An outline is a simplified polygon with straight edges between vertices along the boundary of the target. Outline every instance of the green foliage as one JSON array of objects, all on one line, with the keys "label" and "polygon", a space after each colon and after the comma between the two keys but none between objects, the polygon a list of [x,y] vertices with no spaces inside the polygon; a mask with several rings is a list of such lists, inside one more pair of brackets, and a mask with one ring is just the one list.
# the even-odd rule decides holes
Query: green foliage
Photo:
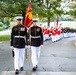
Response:
[{"label": "green foliage", "polygon": [[[54,17],[54,14],[60,15],[63,13],[59,12],[62,10],[59,10],[60,5],[61,1],[61,0],[56,1],[58,0],[46,0],[46,2],[45,6],[43,1],[45,0],[31,0],[32,4],[32,10],[33,8],[32,12],[35,17],[43,18],[43,17],[51,19],[49,18]],[[28,3],[31,1],[29,0],[0,0],[0,8],[1,12],[0,10],[0,16],[4,17],[2,16],[6,17],[4,16],[9,17],[14,17],[18,15],[22,15],[23,16],[23,20],[24,20],[26,11],[27,11]],[[37,15],[38,13],[38,17]]]},{"label": "green foliage", "polygon": [[4,26],[3,25],[2,21],[1,23],[0,21],[0,27]]},{"label": "green foliage", "polygon": [[[8,0],[4,1],[6,0],[1,0],[0,3],[0,11],[1,9],[0,14],[2,16],[9,16],[7,17],[11,16],[9,17],[14,16],[15,16],[19,14],[21,14],[22,16],[23,12],[25,13],[27,9],[28,4],[30,0]],[[59,0],[58,2],[54,0],[50,1],[51,0],[47,0],[47,4],[46,5],[48,6],[45,7],[44,3],[43,5],[43,0],[42,1],[40,0],[31,0],[32,4],[33,13],[35,16],[37,12],[39,15],[40,15],[46,11],[47,10],[48,13],[48,10],[46,9],[51,9],[52,7],[53,10],[57,8],[55,7],[59,7],[60,6],[59,2],[62,0]],[[49,3],[50,5],[48,8]],[[51,10],[50,10],[50,11],[51,11]]]},{"label": "green foliage", "polygon": [[0,11],[1,9],[0,14],[2,16],[13,17],[19,14],[22,14],[22,11],[26,12],[24,11],[26,11],[26,7],[28,2],[27,1],[29,0],[9,0],[3,1],[4,0],[0,1]]},{"label": "green foliage", "polygon": [[72,17],[76,18],[76,10],[71,10],[68,14],[74,16]]},{"label": "green foliage", "polygon": [[6,41],[10,40],[10,35],[0,35],[0,41]]},{"label": "green foliage", "polygon": [[9,26],[8,22],[9,23],[7,20],[6,24],[5,24],[1,22],[0,23],[0,31],[1,31],[8,28]]},{"label": "green foliage", "polygon": [[0,27],[0,31],[1,31],[5,28],[2,27]]},{"label": "green foliage", "polygon": [[58,0],[46,0],[46,5],[44,5],[45,9],[44,7],[44,14],[43,14],[48,20],[48,27],[50,24],[50,19],[52,22],[54,15],[55,17],[60,15],[64,12],[61,10],[60,11],[60,6],[61,0],[56,1]]},{"label": "green foliage", "polygon": [[68,12],[67,13],[75,18],[76,18],[76,0],[74,0],[70,3],[69,8],[72,9]]},{"label": "green foliage", "polygon": [[2,31],[4,29],[3,24],[4,23],[0,22],[0,31]]}]

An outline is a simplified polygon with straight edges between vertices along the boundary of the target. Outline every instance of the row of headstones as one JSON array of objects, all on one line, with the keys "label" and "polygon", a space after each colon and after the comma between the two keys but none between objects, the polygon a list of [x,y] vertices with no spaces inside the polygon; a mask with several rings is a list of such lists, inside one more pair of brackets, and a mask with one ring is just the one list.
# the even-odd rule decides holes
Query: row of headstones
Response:
[{"label": "row of headstones", "polygon": [[66,32],[68,33],[63,33],[64,35],[62,36],[67,37],[76,37],[76,32],[70,33],[72,32]]},{"label": "row of headstones", "polygon": [[5,29],[7,30],[0,31],[0,35],[10,35],[11,33],[11,29]]}]

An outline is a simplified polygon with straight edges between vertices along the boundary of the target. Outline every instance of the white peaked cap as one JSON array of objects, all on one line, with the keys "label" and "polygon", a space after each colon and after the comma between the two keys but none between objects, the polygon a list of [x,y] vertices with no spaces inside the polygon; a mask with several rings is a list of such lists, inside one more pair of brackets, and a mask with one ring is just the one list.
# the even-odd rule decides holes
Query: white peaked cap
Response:
[{"label": "white peaked cap", "polygon": [[17,20],[20,19],[22,20],[24,18],[21,16],[17,16],[16,18]]},{"label": "white peaked cap", "polygon": [[33,22],[37,22],[38,20],[38,18],[33,18]]}]

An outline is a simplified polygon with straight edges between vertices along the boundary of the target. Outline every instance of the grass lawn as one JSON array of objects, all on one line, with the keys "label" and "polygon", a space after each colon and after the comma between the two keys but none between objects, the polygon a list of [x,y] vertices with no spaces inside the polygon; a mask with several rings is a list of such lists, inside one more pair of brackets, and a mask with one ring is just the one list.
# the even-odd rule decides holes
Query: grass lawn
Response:
[{"label": "grass lawn", "polygon": [[10,35],[0,35],[0,41],[6,41],[10,40]]}]

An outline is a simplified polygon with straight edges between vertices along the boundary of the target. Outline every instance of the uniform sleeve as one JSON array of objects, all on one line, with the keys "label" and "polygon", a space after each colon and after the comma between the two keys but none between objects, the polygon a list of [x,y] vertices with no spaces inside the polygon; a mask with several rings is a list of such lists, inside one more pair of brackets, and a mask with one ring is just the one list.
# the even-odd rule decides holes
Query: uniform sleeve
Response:
[{"label": "uniform sleeve", "polygon": [[14,28],[12,28],[11,35],[10,46],[13,46],[13,42],[14,32]]},{"label": "uniform sleeve", "polygon": [[43,46],[43,33],[41,28],[40,27],[41,31],[40,30],[41,35],[40,33],[41,39],[41,43]]}]

